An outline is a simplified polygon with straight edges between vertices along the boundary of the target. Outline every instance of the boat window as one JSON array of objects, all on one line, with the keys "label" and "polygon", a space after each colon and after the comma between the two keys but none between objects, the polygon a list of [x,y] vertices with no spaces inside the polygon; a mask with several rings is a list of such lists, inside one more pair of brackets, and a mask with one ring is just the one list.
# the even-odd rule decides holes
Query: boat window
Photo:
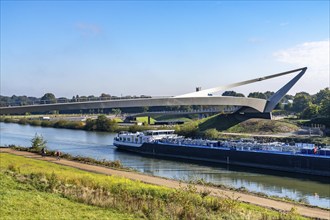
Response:
[{"label": "boat window", "polygon": [[135,142],[138,142],[138,138],[135,138]]}]

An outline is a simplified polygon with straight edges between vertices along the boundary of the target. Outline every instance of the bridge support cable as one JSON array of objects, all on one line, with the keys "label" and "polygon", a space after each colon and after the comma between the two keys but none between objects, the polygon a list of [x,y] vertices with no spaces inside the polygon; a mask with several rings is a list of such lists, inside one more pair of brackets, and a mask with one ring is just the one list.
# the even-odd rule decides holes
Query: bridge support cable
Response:
[{"label": "bridge support cable", "polygon": [[301,72],[285,85],[269,98],[265,107],[264,112],[271,112],[276,106],[280,101],[295,84],[305,73],[307,69],[307,67],[301,69]]},{"label": "bridge support cable", "polygon": [[[308,67],[303,67],[305,68],[301,68],[284,72],[279,73],[266,76],[253,79],[240,82],[226,85],[212,88],[198,91],[177,96],[175,96],[175,98],[188,97],[203,97],[208,96],[211,94],[217,93],[217,92],[232,88],[240,86],[249,84],[266,80],[278,77],[296,72],[301,71],[305,72],[307,68]],[[300,78],[299,76],[298,80]]]}]

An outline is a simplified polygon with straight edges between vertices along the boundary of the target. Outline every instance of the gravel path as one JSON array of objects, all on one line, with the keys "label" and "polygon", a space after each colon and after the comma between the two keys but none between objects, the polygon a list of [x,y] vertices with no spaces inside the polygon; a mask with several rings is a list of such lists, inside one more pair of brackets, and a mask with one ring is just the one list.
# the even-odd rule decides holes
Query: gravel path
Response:
[{"label": "gravel path", "polygon": [[[0,153],[9,153],[22,156],[51,162],[76,168],[87,171],[110,175],[114,175],[136,180],[150,184],[152,184],[174,188],[185,187],[188,185],[175,180],[166,179],[159,177],[151,176],[139,173],[133,172],[124,171],[116,170],[100,166],[90,165],[64,159],[58,160],[54,157],[41,157],[40,155],[28,152],[22,151],[16,151],[12,149],[8,148],[0,148]],[[288,202],[284,202],[260,197],[253,195],[238,192],[216,188],[214,187],[197,185],[198,190],[209,190],[211,195],[215,196],[235,198],[239,198],[240,201],[253,204],[260,206],[269,208],[281,211],[290,211],[292,207],[296,208],[299,214],[303,215],[303,216],[321,219],[326,219],[330,220],[330,211],[319,208],[308,207],[302,205],[292,204]]]}]

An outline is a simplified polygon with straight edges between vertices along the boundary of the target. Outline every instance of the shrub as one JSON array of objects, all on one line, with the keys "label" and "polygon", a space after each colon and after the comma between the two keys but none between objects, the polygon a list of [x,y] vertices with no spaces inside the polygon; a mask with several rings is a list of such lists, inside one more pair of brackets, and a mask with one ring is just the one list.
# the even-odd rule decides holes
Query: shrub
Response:
[{"label": "shrub", "polygon": [[219,135],[219,133],[214,127],[213,129],[209,129],[204,132],[204,137],[207,139],[218,139]]},{"label": "shrub", "polygon": [[46,140],[43,139],[42,135],[38,135],[37,132],[34,137],[33,139],[32,137],[31,144],[31,148],[36,151],[40,151],[41,149],[46,147],[46,142],[47,144]]},{"label": "shrub", "polygon": [[52,127],[53,126],[53,122],[49,121],[42,121],[41,124],[42,127]]},{"label": "shrub", "polygon": [[40,126],[41,125],[41,121],[39,120],[31,120],[29,123],[30,125],[35,126]]},{"label": "shrub", "polygon": [[19,119],[18,123],[20,124],[24,124],[24,125],[28,123],[28,119],[24,118],[20,118],[22,119]]},{"label": "shrub", "polygon": [[13,123],[16,121],[12,118],[5,118],[4,121],[6,123]]}]

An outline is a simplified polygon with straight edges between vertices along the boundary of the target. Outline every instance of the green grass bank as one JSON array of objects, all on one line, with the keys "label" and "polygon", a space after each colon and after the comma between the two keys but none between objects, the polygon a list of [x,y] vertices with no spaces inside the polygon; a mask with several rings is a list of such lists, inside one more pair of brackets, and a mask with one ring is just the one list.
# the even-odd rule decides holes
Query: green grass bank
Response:
[{"label": "green grass bank", "polygon": [[173,189],[152,185],[119,177],[102,175],[88,172],[73,168],[39,160],[1,153],[0,158],[0,199],[1,203],[0,210],[2,214],[1,219],[140,219],[260,219],[304,219],[293,210],[288,213],[282,213],[237,201],[237,198],[219,198],[209,196],[207,191],[197,192],[196,187],[190,184],[187,188]]}]

